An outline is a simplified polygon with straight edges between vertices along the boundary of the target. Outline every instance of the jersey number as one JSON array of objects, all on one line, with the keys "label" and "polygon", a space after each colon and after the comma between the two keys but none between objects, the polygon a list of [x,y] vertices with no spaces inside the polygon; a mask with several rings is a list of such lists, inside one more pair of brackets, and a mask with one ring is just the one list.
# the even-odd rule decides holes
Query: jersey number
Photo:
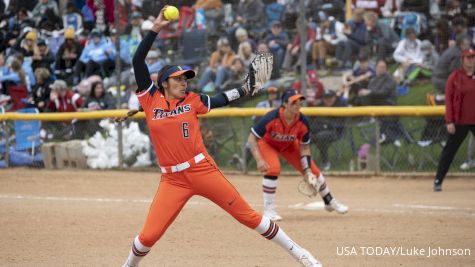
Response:
[{"label": "jersey number", "polygon": [[183,138],[189,138],[189,123],[187,122],[183,122],[182,125],[182,130]]}]

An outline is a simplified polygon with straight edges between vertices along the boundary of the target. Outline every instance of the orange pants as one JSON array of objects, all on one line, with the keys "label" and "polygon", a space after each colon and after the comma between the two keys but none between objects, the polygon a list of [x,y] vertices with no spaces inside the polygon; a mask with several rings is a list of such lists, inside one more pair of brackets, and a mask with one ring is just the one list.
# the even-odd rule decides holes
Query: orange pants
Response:
[{"label": "orange pants", "polygon": [[[261,139],[258,142],[259,149],[263,159],[269,166],[269,170],[264,174],[267,176],[280,176],[280,167],[279,154],[290,164],[298,171],[303,174],[303,170],[301,164],[300,157],[301,159],[300,148],[300,144],[298,140],[291,145],[283,151],[279,151],[277,150],[266,142]],[[320,172],[319,168],[316,165],[312,159],[311,164],[311,169],[314,174],[319,178]]]},{"label": "orange pants", "polygon": [[159,186],[142,230],[139,236],[139,240],[144,246],[151,247],[156,243],[174,220],[188,200],[194,195],[199,195],[209,199],[226,211],[241,223],[254,230],[261,223],[262,216],[250,207],[230,182],[226,179],[212,159],[207,154],[206,158],[196,165],[189,168],[181,172],[163,174]]}]

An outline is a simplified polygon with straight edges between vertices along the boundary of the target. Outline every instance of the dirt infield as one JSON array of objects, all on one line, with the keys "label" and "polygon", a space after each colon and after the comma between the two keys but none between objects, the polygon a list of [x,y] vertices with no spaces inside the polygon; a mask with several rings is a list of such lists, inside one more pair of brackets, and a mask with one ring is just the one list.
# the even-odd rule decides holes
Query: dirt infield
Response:
[{"label": "dirt infield", "polygon": [[[326,177],[335,197],[351,207],[347,215],[339,215],[320,210],[306,210],[294,208],[298,204],[319,201],[302,196],[295,190],[299,177],[280,177],[278,192],[279,210],[284,219],[279,225],[294,239],[312,252],[326,266],[475,266],[475,179],[463,178],[447,180],[442,193],[432,193],[430,179],[362,178]],[[140,229],[159,181],[160,173],[119,171],[55,171],[28,169],[8,169],[0,171],[0,266],[121,266],[127,257],[132,240]],[[171,227],[142,262],[141,266],[299,266],[294,260],[277,246],[237,223],[227,214],[206,199],[193,197]],[[262,210],[261,198],[260,177],[229,175],[230,179],[256,210]],[[435,252],[471,255],[431,255]],[[432,252],[428,258],[429,246]]]}]

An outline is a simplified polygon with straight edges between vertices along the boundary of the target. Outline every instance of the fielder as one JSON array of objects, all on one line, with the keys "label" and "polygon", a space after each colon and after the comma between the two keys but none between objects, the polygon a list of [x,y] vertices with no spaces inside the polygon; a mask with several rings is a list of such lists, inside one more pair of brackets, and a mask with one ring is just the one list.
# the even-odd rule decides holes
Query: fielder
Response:
[{"label": "fielder", "polygon": [[273,60],[271,54],[259,54],[251,64],[249,72],[242,87],[224,92],[213,97],[187,92],[187,80],[195,77],[195,71],[175,65],[166,65],[159,71],[156,85],[152,82],[145,62],[145,58],[159,32],[169,23],[164,18],[164,7],[161,11],[152,28],[139,45],[133,59],[133,63],[138,89],[136,93],[145,114],[151,138],[160,166],[162,174],[159,186],[140,234],[134,239],[130,253],[123,267],[135,267],[161,237],[189,199],[194,195],[200,195],[214,202],[245,226],[255,230],[264,237],[278,244],[304,266],[322,266],[312,255],[289,238],[281,228],[267,217],[261,215],[251,208],[230,182],[225,178],[215,162],[206,151],[200,131],[198,114],[204,114],[215,108],[226,106],[231,102],[247,95],[254,95],[270,77]]},{"label": "fielder", "polygon": [[323,199],[326,211],[335,211],[338,213],[343,214],[348,211],[348,207],[338,202],[333,198],[322,174],[319,169],[311,158],[310,143],[310,129],[308,120],[300,111],[301,104],[305,97],[294,90],[289,90],[284,92],[282,99],[282,106],[271,111],[261,118],[251,129],[251,133],[248,138],[248,142],[250,146],[251,152],[255,159],[258,168],[264,175],[262,182],[264,205],[264,215],[275,221],[282,220],[282,217],[277,213],[275,205],[275,199],[278,177],[280,174],[280,169],[279,154],[290,164],[297,170],[304,175],[304,180],[299,185],[299,191],[309,196],[315,196],[319,193]]}]

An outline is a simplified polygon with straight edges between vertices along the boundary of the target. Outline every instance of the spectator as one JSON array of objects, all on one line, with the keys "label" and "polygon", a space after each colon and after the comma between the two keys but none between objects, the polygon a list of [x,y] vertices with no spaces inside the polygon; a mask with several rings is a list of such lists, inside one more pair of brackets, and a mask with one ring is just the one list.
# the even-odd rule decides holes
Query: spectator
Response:
[{"label": "spectator", "polygon": [[[81,108],[84,102],[83,98],[78,94],[69,89],[65,81],[61,80],[56,80],[51,86],[50,100],[48,106],[48,112],[76,112]],[[55,122],[45,122],[43,126],[44,136],[48,139],[54,139],[58,138],[65,139],[69,139],[75,137],[82,137],[83,131],[77,131],[76,129],[78,121],[74,120],[73,121]]]},{"label": "spectator", "polygon": [[393,0],[389,1],[386,1],[384,5],[384,6],[381,7],[381,13],[383,17],[388,18],[393,18],[401,9],[401,7],[403,0]]},{"label": "spectator", "polygon": [[58,51],[56,55],[55,66],[55,73],[60,79],[69,80],[69,78],[73,73],[73,68],[77,63],[80,56],[83,48],[80,44],[75,38],[75,33],[73,28],[67,28],[64,34],[64,43],[60,46]]},{"label": "spectator", "polygon": [[367,29],[367,43],[369,46],[371,54],[378,60],[385,59],[392,54],[397,45],[399,41],[399,37],[391,27],[387,24],[382,22],[378,22],[378,17],[376,13],[370,11],[370,12],[365,13],[364,18]]},{"label": "spectator", "polygon": [[131,18],[129,23],[126,27],[124,31],[124,34],[128,35],[130,40],[131,39],[135,41],[135,42],[139,42],[142,40],[143,36],[141,31],[141,27],[143,19],[142,15],[140,12],[136,11],[131,14]]},{"label": "spectator", "polygon": [[[456,17],[452,22],[452,26],[450,34],[448,46],[451,47],[456,45],[455,41],[458,36],[465,35],[469,35],[467,24],[467,23],[464,17]],[[469,36],[471,41],[472,39],[471,45],[475,45],[475,41],[473,41],[473,36]]]},{"label": "spectator", "polygon": [[103,82],[96,82],[91,85],[91,89],[90,94],[86,100],[84,106],[87,109],[93,111],[99,110],[114,109],[116,105],[115,106],[115,101],[113,97],[110,93],[106,92],[102,83]]},{"label": "spectator", "polygon": [[15,50],[17,50],[22,53],[24,57],[32,57],[34,53],[34,50],[37,49],[37,38],[38,40],[37,33],[34,31],[29,31],[25,36],[25,38],[19,43],[19,47]]},{"label": "spectator", "polygon": [[327,16],[335,18],[336,21],[341,21],[339,22],[345,21],[345,5],[343,1],[339,0],[323,0],[321,1],[309,1],[308,6],[309,4],[308,8],[310,12],[310,17],[315,18],[313,19],[318,18],[320,12],[324,12]]},{"label": "spectator", "polygon": [[[367,89],[361,89],[358,93],[358,97],[360,98],[360,102],[364,105],[376,105],[374,106],[385,105],[392,106],[397,105],[396,87],[396,83],[391,75],[387,71],[387,65],[383,60],[379,60],[376,66],[376,76],[370,80],[369,84]],[[386,117],[380,120],[381,124],[381,134],[379,142],[384,144],[393,142],[397,147],[401,146],[400,138],[402,138],[408,141],[412,141],[411,137],[410,137],[400,123],[398,117]]]},{"label": "spectator", "polygon": [[[320,153],[322,165],[322,169],[327,172],[331,167],[331,163],[328,156],[328,150],[331,144],[342,138],[344,131],[344,118],[338,117],[317,117],[311,119],[312,134],[311,139],[314,140],[317,147]],[[347,101],[343,98],[337,95],[335,91],[331,90],[325,90],[323,97],[323,101],[317,106],[322,107],[342,107],[347,106]]]},{"label": "spectator", "polygon": [[325,75],[327,73],[326,66],[326,58],[327,54],[335,55],[336,47],[339,42],[346,41],[347,37],[343,32],[344,24],[332,17],[328,17],[324,12],[319,12],[318,17],[318,22],[316,38],[312,46],[312,63],[316,69],[321,69],[321,75]]},{"label": "spectator", "polygon": [[252,46],[249,42],[245,41],[245,42],[240,43],[238,49],[238,57],[244,62],[244,66],[249,66],[249,65],[252,61],[256,55],[251,51],[253,51]]},{"label": "spectator", "polygon": [[222,6],[223,6],[221,0],[196,0],[196,3],[192,7],[196,10],[200,9],[204,9],[204,12],[206,20],[206,26],[208,33],[217,33],[218,19],[223,16]]},{"label": "spectator", "polygon": [[439,93],[444,93],[446,86],[446,82],[451,72],[460,67],[461,62],[460,61],[462,51],[470,47],[470,40],[465,36],[459,36],[456,41],[456,46],[449,48],[443,52],[433,71],[432,76],[432,83]]},{"label": "spectator", "polygon": [[35,50],[33,55],[32,60],[31,66],[34,72],[37,68],[44,68],[48,69],[51,74],[52,71],[51,67],[55,60],[53,53],[49,50],[49,48],[46,43],[44,39],[40,39],[37,44],[37,48]]},{"label": "spectator", "polygon": [[360,89],[368,88],[369,82],[376,74],[374,68],[370,66],[368,57],[363,53],[359,55],[359,59],[355,67],[351,73],[347,73],[343,75],[343,90],[348,94],[349,102],[353,105],[357,106],[363,104],[356,101]]},{"label": "spectator", "polygon": [[377,16],[381,16],[382,14],[381,9],[385,4],[388,1],[382,0],[352,0],[352,2],[354,6],[354,8],[360,8],[366,10],[364,11],[374,12]]},{"label": "spectator", "polygon": [[258,29],[264,26],[265,17],[264,16],[264,5],[261,0],[241,0],[238,5],[236,12],[236,21],[238,25],[244,26],[244,28],[253,28]]},{"label": "spectator", "polygon": [[[107,58],[103,64],[104,74],[106,78],[111,75],[115,69],[116,61],[116,52],[117,54],[116,48],[117,32],[114,28],[110,32],[110,39],[106,46],[105,51],[107,55]],[[120,57],[122,69],[123,70],[126,68],[130,67],[131,63],[131,57],[128,42],[123,39],[119,37],[120,47]]]},{"label": "spectator", "polygon": [[14,58],[18,60],[20,62],[22,70],[23,70],[26,76],[26,84],[29,92],[30,90],[31,92],[32,87],[35,86],[36,82],[35,76],[31,67],[31,63],[30,65],[31,60],[29,57],[27,61],[23,60],[25,59],[22,53],[16,53],[15,55],[14,53]]},{"label": "spectator", "polygon": [[68,88],[67,84],[62,80],[56,80],[51,86],[50,101],[48,105],[48,110],[51,112],[76,112],[80,108],[81,108],[84,102],[83,98],[79,94],[74,92]]},{"label": "spectator", "polygon": [[462,67],[451,73],[447,82],[445,103],[446,109],[445,118],[449,135],[447,142],[442,151],[439,161],[437,171],[434,182],[434,191],[441,191],[443,181],[449,169],[454,157],[467,135],[469,131],[475,136],[475,109],[472,107],[475,102],[475,73],[475,50],[471,49],[465,49],[462,54]]},{"label": "spectator", "polygon": [[242,80],[248,70],[248,69],[245,67],[249,65],[244,65],[244,63],[242,59],[236,56],[233,60],[229,70],[222,85],[218,87],[221,90],[229,90],[234,88],[238,88],[242,83]]},{"label": "spectator", "polygon": [[202,75],[198,83],[198,90],[202,90],[209,82],[213,82],[212,87],[216,89],[217,92],[221,90],[220,86],[222,85],[228,75],[235,56],[235,54],[231,49],[229,42],[226,38],[220,38],[217,43],[217,50],[211,54],[210,63]]},{"label": "spectator", "polygon": [[84,5],[81,9],[81,14],[84,20],[83,21],[84,28],[86,29],[87,33],[93,29],[94,28],[95,18],[93,12],[93,10],[88,5]]},{"label": "spectator", "polygon": [[417,12],[418,13],[423,14],[426,18],[430,18],[430,1],[426,0],[423,1],[419,0],[403,0],[401,3],[401,11]]},{"label": "spectator", "polygon": [[[283,63],[282,68],[289,71],[291,70],[293,65],[297,62],[300,56],[300,35],[298,32],[294,37],[291,43],[287,44],[286,52]],[[315,28],[308,24],[307,25],[307,33],[306,35],[307,39],[305,43],[305,50],[306,54],[311,51],[311,47],[314,40],[315,40],[316,34]],[[298,24],[299,19],[295,24]],[[295,26],[298,28],[298,25]]]},{"label": "spectator", "polygon": [[239,46],[241,43],[248,42],[251,46],[252,50],[250,51],[255,51],[256,49],[256,44],[254,40],[250,38],[249,38],[247,30],[244,30],[246,29],[239,27],[235,32],[235,37]]},{"label": "spectator", "polygon": [[407,37],[399,42],[393,56],[396,62],[400,63],[398,70],[394,74],[396,81],[401,83],[402,87],[407,87],[412,79],[414,79],[417,74],[420,70],[420,68],[424,68],[423,64],[424,56],[421,49],[421,42],[418,38],[413,28],[408,28],[405,35]]},{"label": "spectator", "polygon": [[449,23],[446,19],[442,18],[438,20],[437,21],[435,25],[435,30],[434,43],[436,50],[439,54],[442,54],[448,47],[450,36],[449,27]]},{"label": "spectator", "polygon": [[32,12],[33,17],[37,19],[41,19],[41,16],[42,18],[46,11],[46,10],[51,9],[56,17],[57,15],[58,17],[59,13],[58,6],[56,1],[50,0],[40,0],[34,8]]},{"label": "spectator", "polygon": [[35,71],[35,75],[37,83],[33,88],[31,95],[28,102],[32,105],[37,108],[39,112],[45,112],[48,105],[51,90],[50,88],[51,82],[51,78],[50,71],[46,68],[37,68]]},{"label": "spectator", "polygon": [[165,63],[160,57],[160,51],[158,50],[150,50],[147,55],[146,60],[147,66],[150,74],[151,73],[158,73],[158,72],[165,64]]},{"label": "spectator", "polygon": [[353,19],[348,21],[345,25],[343,32],[347,37],[347,40],[341,41],[337,44],[336,55],[339,62],[339,66],[338,67],[340,71],[342,70],[351,69],[355,57],[360,53],[360,49],[366,45],[366,35],[367,33],[366,26],[363,19],[364,10],[360,9],[354,9]]},{"label": "spectator", "polygon": [[[318,76],[316,70],[312,69],[311,69],[307,71],[306,80],[306,99],[305,99],[308,106],[316,106],[320,104],[321,103],[324,90],[324,86],[322,82],[318,79]],[[293,83],[292,88],[292,89],[296,90],[300,95],[302,93],[301,90],[302,85],[300,80],[298,80]]]},{"label": "spectator", "polygon": [[[21,61],[17,60],[18,59],[13,59],[10,64],[10,66],[7,74],[0,77],[0,81],[3,93],[4,94],[8,94],[7,90],[8,86],[12,85],[14,86],[23,85],[27,87],[28,86],[27,82],[27,78],[24,70],[23,70]],[[28,90],[30,91],[30,87]]]},{"label": "spectator", "polygon": [[74,84],[78,84],[82,69],[85,69],[85,77],[88,77],[94,74],[99,74],[97,75],[103,76],[103,65],[106,60],[111,58],[110,55],[111,51],[105,49],[109,47],[106,41],[102,36],[102,34],[98,31],[92,31],[90,41],[84,49],[76,65],[75,75],[75,79]]},{"label": "spectator", "polygon": [[274,61],[276,61],[279,68],[281,68],[283,63],[284,58],[286,51],[287,44],[289,43],[289,38],[287,33],[282,30],[282,25],[280,21],[273,21],[271,25],[271,32],[265,37],[265,41],[270,51],[274,56]]},{"label": "spectator", "polygon": [[77,32],[83,29],[83,19],[80,13],[73,2],[68,2],[66,6],[66,11],[64,15],[63,16],[63,27],[66,31],[69,27],[73,28],[75,32]]}]

